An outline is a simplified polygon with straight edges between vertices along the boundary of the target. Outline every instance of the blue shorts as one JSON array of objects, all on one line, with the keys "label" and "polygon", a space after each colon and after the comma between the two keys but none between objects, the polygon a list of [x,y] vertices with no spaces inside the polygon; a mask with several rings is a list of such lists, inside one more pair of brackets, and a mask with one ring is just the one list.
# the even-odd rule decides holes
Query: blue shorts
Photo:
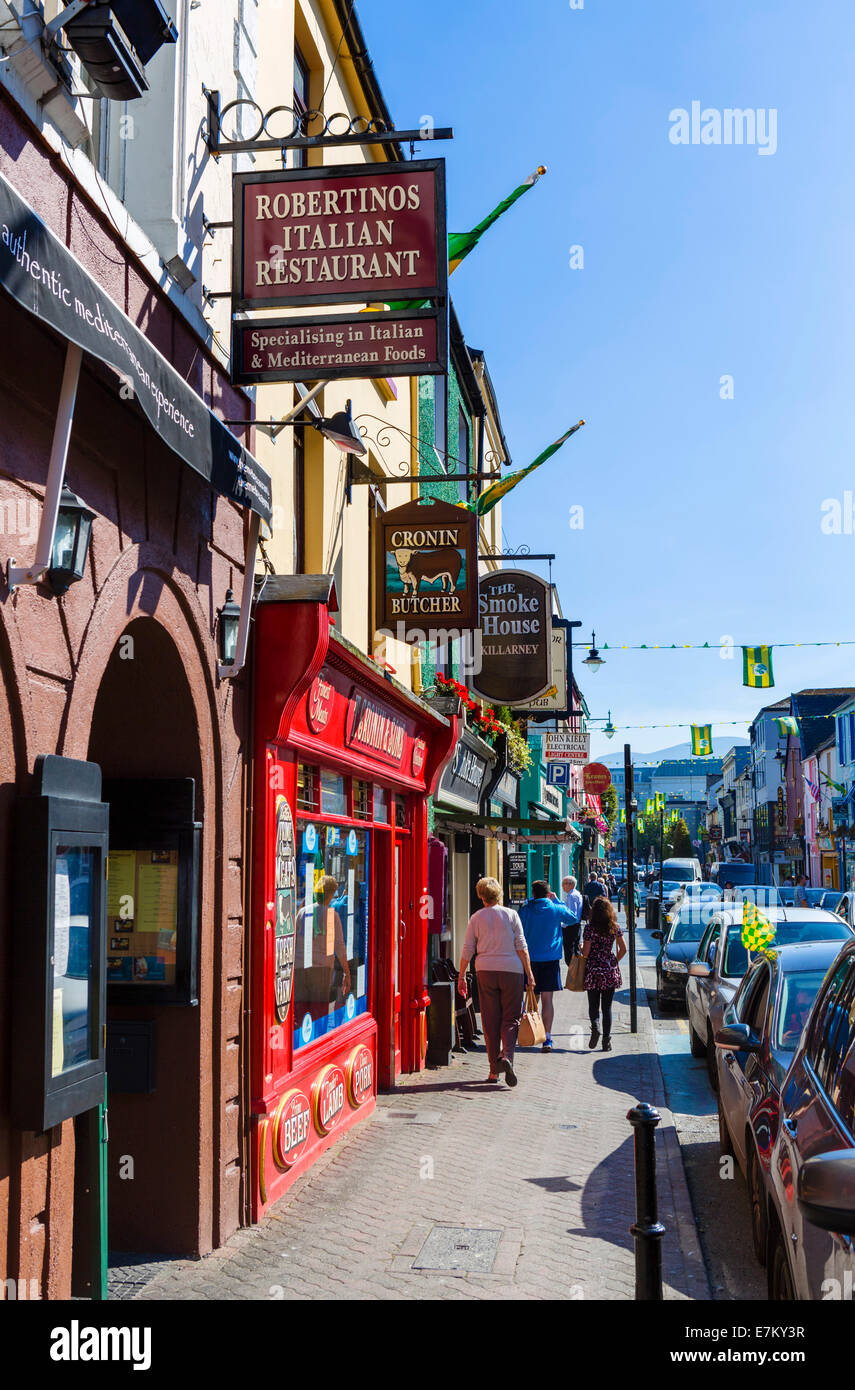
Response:
[{"label": "blue shorts", "polygon": [[563,986],[561,979],[561,963],[559,959],[544,961],[532,961],[531,966],[535,981],[535,993],[562,991]]}]

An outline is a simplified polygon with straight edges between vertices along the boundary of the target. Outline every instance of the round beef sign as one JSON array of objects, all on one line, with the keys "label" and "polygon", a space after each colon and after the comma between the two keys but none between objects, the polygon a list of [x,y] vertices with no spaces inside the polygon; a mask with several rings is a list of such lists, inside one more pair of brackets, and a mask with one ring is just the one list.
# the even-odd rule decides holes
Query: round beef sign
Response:
[{"label": "round beef sign", "polygon": [[313,1106],[315,1127],[321,1135],[327,1135],[338,1123],[344,1108],[346,1089],[345,1077],[340,1067],[333,1065],[325,1067],[313,1086]]},{"label": "round beef sign", "polygon": [[352,1053],[347,1064],[347,1093],[351,1106],[358,1108],[373,1096],[373,1059],[370,1049],[362,1043]]},{"label": "round beef sign", "polygon": [[609,770],[605,765],[598,763],[591,763],[583,768],[583,786],[585,791],[593,795],[599,795],[606,791],[611,785],[611,775]]},{"label": "round beef sign", "polygon": [[274,1160],[280,1168],[291,1168],[303,1154],[308,1142],[311,1109],[308,1100],[302,1091],[295,1089],[284,1094],[278,1104],[273,1123],[272,1146]]}]

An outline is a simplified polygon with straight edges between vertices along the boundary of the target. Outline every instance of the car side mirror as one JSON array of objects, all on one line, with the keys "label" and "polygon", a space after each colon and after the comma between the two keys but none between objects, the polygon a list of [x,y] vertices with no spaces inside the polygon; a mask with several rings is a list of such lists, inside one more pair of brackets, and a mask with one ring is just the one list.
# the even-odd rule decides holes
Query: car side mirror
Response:
[{"label": "car side mirror", "polygon": [[805,1219],[821,1229],[848,1235],[855,1235],[855,1148],[823,1153],[805,1161],[798,1174],[797,1193],[799,1206]]},{"label": "car side mirror", "polygon": [[697,978],[707,978],[711,973],[709,965],[705,962],[701,960],[696,960],[690,963],[688,970],[688,975]]},{"label": "car side mirror", "polygon": [[758,1053],[762,1048],[762,1042],[752,1031],[748,1025],[743,1023],[733,1023],[721,1027],[715,1034],[715,1045],[721,1047],[751,1053]]},{"label": "car side mirror", "polygon": [[655,929],[650,932],[652,938],[655,938],[661,940],[663,939],[663,933],[660,929]]}]

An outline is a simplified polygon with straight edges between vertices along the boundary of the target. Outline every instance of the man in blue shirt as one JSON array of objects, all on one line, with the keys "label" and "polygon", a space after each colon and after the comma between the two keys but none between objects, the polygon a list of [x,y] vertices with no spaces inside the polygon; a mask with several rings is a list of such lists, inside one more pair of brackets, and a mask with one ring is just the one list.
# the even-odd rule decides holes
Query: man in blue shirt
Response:
[{"label": "man in blue shirt", "polygon": [[573,920],[564,932],[564,949],[565,963],[569,965],[571,957],[579,951],[583,903],[584,899],[582,893],[578,891],[576,878],[572,876],[562,879],[563,901]]},{"label": "man in blue shirt", "polygon": [[553,993],[562,989],[560,966],[564,945],[563,928],[573,924],[573,917],[566,907],[551,899],[547,881],[539,880],[532,884],[532,897],[521,907],[520,914],[535,981],[535,993],[541,997],[543,1022],[546,1029],[546,1037],[542,1051],[553,1050],[551,1031],[554,1016]]}]

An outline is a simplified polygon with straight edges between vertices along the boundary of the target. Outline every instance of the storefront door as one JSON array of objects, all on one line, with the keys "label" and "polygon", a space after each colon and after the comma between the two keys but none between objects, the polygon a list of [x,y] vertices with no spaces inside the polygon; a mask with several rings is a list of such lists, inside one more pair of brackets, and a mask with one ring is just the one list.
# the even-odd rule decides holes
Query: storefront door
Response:
[{"label": "storefront door", "polygon": [[406,936],[406,924],[404,916],[403,869],[404,843],[397,839],[394,848],[394,914],[393,925],[394,937],[393,948],[394,960],[393,964],[394,974],[393,1000],[394,1071],[396,1076],[400,1074],[402,1068],[401,1053],[401,1037],[402,1031],[401,982],[403,970],[403,949]]}]

